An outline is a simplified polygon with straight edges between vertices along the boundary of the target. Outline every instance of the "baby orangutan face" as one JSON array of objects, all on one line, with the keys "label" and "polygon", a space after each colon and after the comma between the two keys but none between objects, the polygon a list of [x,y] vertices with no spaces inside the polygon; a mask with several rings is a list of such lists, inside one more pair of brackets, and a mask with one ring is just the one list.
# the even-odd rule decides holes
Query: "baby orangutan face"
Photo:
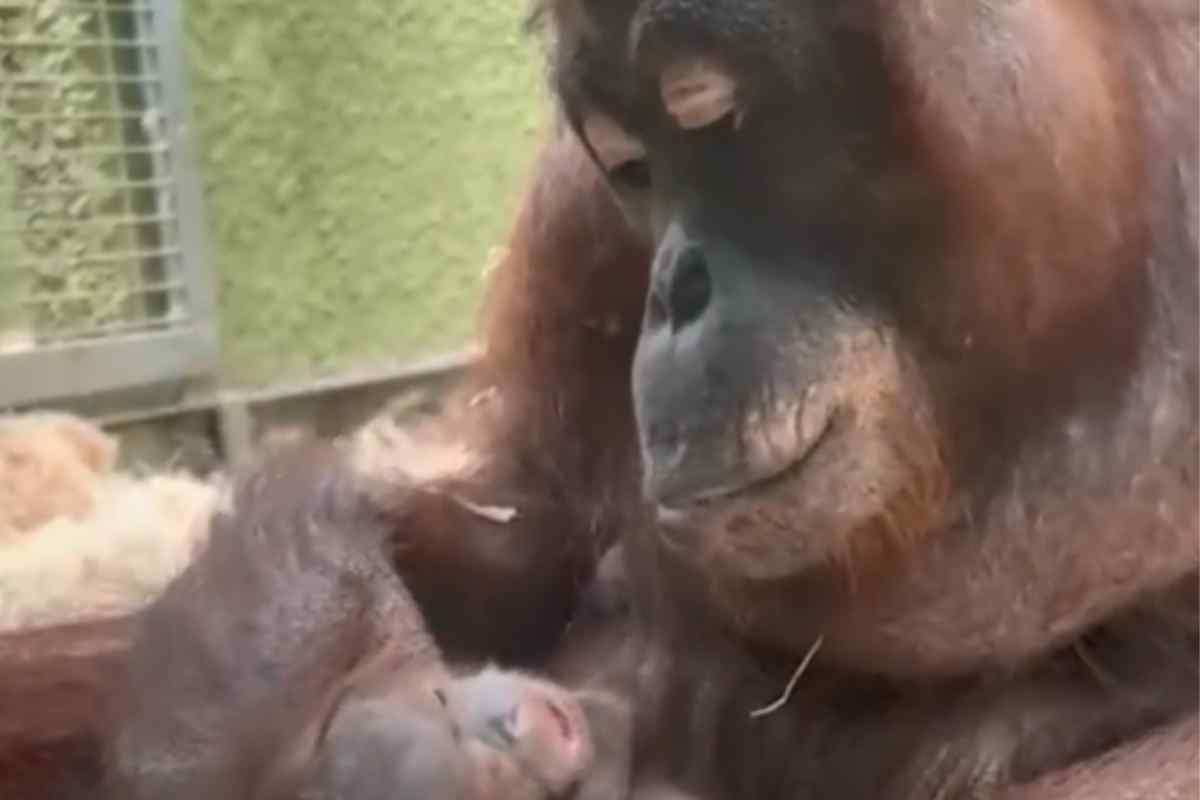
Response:
[{"label": "baby orangutan face", "polygon": [[282,770],[290,775],[272,781],[263,798],[310,800],[552,800],[570,798],[593,764],[594,752],[590,728],[581,705],[571,693],[551,683],[530,676],[489,667],[477,673],[454,678],[439,667],[416,673],[406,671],[343,691],[305,757],[288,759],[296,766]]},{"label": "baby orangutan face", "polygon": [[581,705],[572,694],[553,684],[521,674],[488,668],[473,676],[451,682],[439,694],[467,760],[471,798],[536,800],[565,797],[591,768],[594,754],[590,728]]}]

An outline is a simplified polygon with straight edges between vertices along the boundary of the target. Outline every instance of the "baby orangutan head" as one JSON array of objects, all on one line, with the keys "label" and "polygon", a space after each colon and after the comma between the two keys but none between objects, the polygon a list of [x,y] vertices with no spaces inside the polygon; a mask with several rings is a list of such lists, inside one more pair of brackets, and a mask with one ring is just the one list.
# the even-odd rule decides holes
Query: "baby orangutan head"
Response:
[{"label": "baby orangutan head", "polygon": [[310,727],[302,743],[274,766],[259,797],[263,800],[394,800],[398,798],[421,798],[425,800],[552,800],[571,798],[594,764],[593,734],[581,703],[574,694],[550,682],[524,674],[487,667],[479,672],[453,677],[439,664],[414,670],[401,670],[346,684],[329,701],[321,722]]}]

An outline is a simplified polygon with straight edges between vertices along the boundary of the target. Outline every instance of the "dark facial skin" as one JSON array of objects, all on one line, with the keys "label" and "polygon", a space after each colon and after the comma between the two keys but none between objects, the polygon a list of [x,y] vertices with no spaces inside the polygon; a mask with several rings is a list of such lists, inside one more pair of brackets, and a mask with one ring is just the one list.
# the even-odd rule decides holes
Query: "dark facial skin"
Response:
[{"label": "dark facial skin", "polygon": [[[753,26],[726,3],[663,3],[643,8],[635,26],[615,12],[599,24],[598,44],[585,52],[634,53],[631,61],[564,69],[561,89],[582,135],[632,217],[656,244],[645,314],[633,368],[635,401],[650,499],[671,510],[734,494],[777,477],[813,453],[807,474],[846,470],[853,461],[883,488],[898,483],[893,454],[873,441],[897,409],[887,407],[855,382],[875,379],[881,386],[905,380],[895,342],[883,330],[899,313],[894,286],[901,260],[929,263],[938,238],[942,207],[932,201],[933,188],[892,144],[883,63],[859,32],[840,28],[813,4],[755,3]],[[701,37],[726,38],[710,63],[733,84],[727,106],[703,124],[681,125],[661,99],[659,76],[670,65],[710,54]],[[856,76],[856,92],[836,92],[823,81],[840,72]],[[812,528],[842,528],[852,523],[813,508]],[[772,65],[770,47],[789,40],[792,62]],[[918,403],[927,390],[920,386],[905,396]],[[863,501],[850,513],[857,517],[872,511]],[[610,125],[605,137],[596,123]]]}]

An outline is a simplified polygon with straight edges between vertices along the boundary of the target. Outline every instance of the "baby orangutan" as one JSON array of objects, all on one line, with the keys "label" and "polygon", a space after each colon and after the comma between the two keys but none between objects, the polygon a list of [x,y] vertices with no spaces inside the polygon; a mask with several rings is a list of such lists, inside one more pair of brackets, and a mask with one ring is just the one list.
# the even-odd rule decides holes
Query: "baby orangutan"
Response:
[{"label": "baby orangutan", "polygon": [[628,713],[617,697],[603,693],[575,693],[543,679],[490,666],[472,674],[452,675],[437,662],[409,669],[386,658],[353,675],[332,693],[326,712],[319,715],[273,768],[256,798],[263,800],[390,800],[394,798],[428,798],[432,800],[598,800],[623,796],[626,777],[623,757],[629,738]]},{"label": "baby orangutan", "polygon": [[[623,697],[607,690],[573,691],[548,680],[487,665],[481,669],[446,666],[416,603],[390,564],[382,544],[389,531],[349,471],[331,482],[327,465],[333,456],[323,448],[318,454],[285,454],[234,483],[231,505],[215,514],[208,548],[146,613],[117,697],[113,729],[108,739],[108,773],[117,797],[129,800],[223,798],[234,800],[600,800],[627,795],[630,715]],[[611,632],[621,619],[595,620],[587,630]]]}]

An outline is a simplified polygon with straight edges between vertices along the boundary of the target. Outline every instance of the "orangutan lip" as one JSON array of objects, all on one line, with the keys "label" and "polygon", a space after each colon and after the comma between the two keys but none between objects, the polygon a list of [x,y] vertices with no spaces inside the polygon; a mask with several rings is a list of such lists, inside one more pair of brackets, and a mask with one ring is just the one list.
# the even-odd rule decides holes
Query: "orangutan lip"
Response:
[{"label": "orangutan lip", "polygon": [[768,492],[776,486],[789,480],[801,471],[827,437],[834,425],[834,415],[831,414],[800,455],[774,469],[762,473],[749,475],[746,479],[705,489],[694,493],[687,497],[683,505],[671,506],[660,503],[657,508],[659,522],[668,525],[682,525],[691,516],[689,512],[714,506],[737,497],[758,496]]}]

